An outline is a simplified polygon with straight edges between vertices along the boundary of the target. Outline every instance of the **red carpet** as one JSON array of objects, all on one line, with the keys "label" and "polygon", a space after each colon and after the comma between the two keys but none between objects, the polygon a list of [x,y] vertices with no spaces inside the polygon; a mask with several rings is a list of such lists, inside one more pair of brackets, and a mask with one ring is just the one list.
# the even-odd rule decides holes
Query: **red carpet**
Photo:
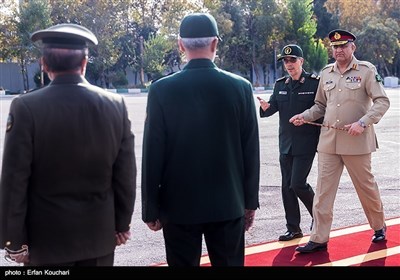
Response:
[{"label": "red carpet", "polygon": [[[250,267],[272,267],[291,266],[295,267],[316,266],[360,266],[379,267],[400,266],[400,218],[386,219],[387,231],[386,240],[376,244],[371,242],[372,232],[368,224],[344,228],[331,231],[330,238],[328,245],[328,250],[309,254],[302,254],[295,252],[295,248],[300,244],[304,244],[309,240],[309,236],[285,242],[276,241],[250,246],[246,248],[245,266]],[[210,266],[208,255],[204,255],[201,260],[201,266]],[[165,266],[164,263],[159,265]]]}]

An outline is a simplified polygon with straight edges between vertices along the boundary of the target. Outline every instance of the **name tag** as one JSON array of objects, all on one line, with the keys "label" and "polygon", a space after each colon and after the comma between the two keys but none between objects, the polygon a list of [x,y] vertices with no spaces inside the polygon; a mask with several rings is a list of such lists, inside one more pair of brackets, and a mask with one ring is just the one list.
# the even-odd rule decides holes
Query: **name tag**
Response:
[{"label": "name tag", "polygon": [[315,93],[313,92],[299,92],[298,95],[312,95]]},{"label": "name tag", "polygon": [[279,91],[279,93],[277,94],[283,95],[287,95],[287,91]]}]

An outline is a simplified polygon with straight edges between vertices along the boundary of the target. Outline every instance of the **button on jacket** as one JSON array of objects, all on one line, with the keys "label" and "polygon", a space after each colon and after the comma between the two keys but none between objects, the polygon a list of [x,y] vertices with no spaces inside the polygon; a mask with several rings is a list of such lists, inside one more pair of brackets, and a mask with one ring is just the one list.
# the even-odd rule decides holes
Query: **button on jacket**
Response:
[{"label": "button on jacket", "polygon": [[303,70],[299,81],[294,81],[289,77],[283,77],[277,80],[274,87],[274,91],[269,100],[270,106],[267,110],[263,111],[260,106],[260,117],[268,117],[279,111],[279,148],[281,154],[287,154],[291,153],[292,155],[315,154],[319,136],[320,126],[306,125],[296,127],[288,121],[294,115],[300,113],[314,105],[315,92],[318,87],[319,78],[313,74],[308,73]]},{"label": "button on jacket", "polygon": [[321,128],[320,140],[318,146],[318,151],[330,154],[353,155],[358,155],[367,154],[376,151],[378,145],[373,124],[378,123],[389,107],[390,103],[376,70],[375,66],[368,62],[360,61],[354,57],[345,72],[342,75],[337,68],[336,63],[327,65],[322,71],[321,75],[321,79],[316,97],[316,105],[306,111],[303,115],[305,120],[312,121],[324,115],[324,124],[340,128],[344,126],[361,120],[365,123],[366,127],[362,134],[355,137],[350,135],[345,131],[325,127]]}]

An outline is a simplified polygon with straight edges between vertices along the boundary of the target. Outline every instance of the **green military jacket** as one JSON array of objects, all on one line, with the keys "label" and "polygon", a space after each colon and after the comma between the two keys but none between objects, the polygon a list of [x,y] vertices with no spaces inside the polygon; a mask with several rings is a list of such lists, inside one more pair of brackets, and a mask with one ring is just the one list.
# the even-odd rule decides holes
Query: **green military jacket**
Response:
[{"label": "green military jacket", "polygon": [[170,222],[178,224],[193,224],[231,220],[243,216],[245,209],[256,209],[259,205],[258,199],[260,159],[257,115],[251,84],[240,76],[221,70],[210,59],[195,59],[189,61],[183,70],[158,80],[150,86],[148,95],[147,112],[144,130],[142,168],[142,218],[145,223],[159,219],[163,222]]},{"label": "green military jacket", "polygon": [[269,101],[270,107],[264,112],[260,106],[260,117],[268,117],[279,111],[279,148],[281,154],[287,154],[298,155],[316,153],[320,130],[319,126],[305,125],[297,127],[289,123],[289,119],[293,116],[300,113],[314,105],[314,101],[319,83],[319,77],[313,74],[308,73],[303,70],[299,81],[293,81],[291,77],[283,77],[277,80],[275,84],[274,89]]}]

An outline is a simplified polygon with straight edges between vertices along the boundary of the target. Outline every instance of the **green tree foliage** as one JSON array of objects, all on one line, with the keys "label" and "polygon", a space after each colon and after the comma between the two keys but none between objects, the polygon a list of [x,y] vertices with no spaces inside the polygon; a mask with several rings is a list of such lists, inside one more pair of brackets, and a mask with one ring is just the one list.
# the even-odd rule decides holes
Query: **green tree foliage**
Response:
[{"label": "green tree foliage", "polygon": [[24,90],[29,90],[30,88],[27,69],[27,64],[35,60],[37,56],[37,49],[34,48],[30,39],[31,34],[35,31],[43,28],[51,24],[50,13],[51,10],[48,1],[44,0],[33,0],[29,1],[24,1],[20,3],[19,10],[15,11],[12,21],[14,21],[13,27],[15,27],[15,41],[18,47],[14,49],[13,53],[17,58],[21,69],[24,85]]},{"label": "green tree foliage", "polygon": [[126,69],[132,69],[136,81],[140,80],[141,85],[145,86],[146,74],[148,80],[178,69],[185,61],[178,50],[177,39],[179,32],[179,24],[184,15],[190,12],[202,11],[211,13],[217,20],[221,36],[223,40],[219,43],[216,62],[221,68],[236,72],[247,78],[255,85],[272,84],[280,71],[277,68],[276,55],[284,45],[295,42],[303,48],[305,56],[305,70],[317,73],[327,62],[327,47],[330,51],[327,33],[334,28],[348,29],[356,34],[358,47],[356,54],[360,59],[368,60],[376,64],[383,75],[400,75],[400,36],[399,32],[400,10],[399,0],[228,0],[42,0],[19,1],[20,5],[12,14],[8,6],[13,1],[3,1],[0,11],[0,61],[19,61],[25,81],[25,89],[29,88],[27,81],[26,65],[39,57],[38,51],[32,47],[29,37],[30,33],[57,23],[75,23],[83,25],[92,30],[99,39],[99,45],[91,48],[87,73],[87,77],[93,82],[104,87],[110,86],[121,73],[126,75]]},{"label": "green tree foliage", "polygon": [[315,16],[318,24],[317,27],[316,36],[319,38],[323,38],[327,36],[331,30],[337,29],[339,25],[337,16],[332,14],[328,12],[325,6],[325,4],[327,0],[314,0],[313,2],[314,8],[313,6]]},{"label": "green tree foliage", "polygon": [[149,80],[157,79],[162,76],[164,72],[167,68],[165,61],[165,54],[170,52],[172,48],[170,41],[165,38],[161,36],[151,36],[144,44],[143,66],[144,70],[149,76]]},{"label": "green tree foliage", "polygon": [[360,59],[368,60],[377,66],[378,72],[386,76],[391,74],[389,65],[393,64],[395,57],[397,51],[398,53],[399,42],[397,38],[400,29],[398,24],[393,18],[388,18],[384,21],[372,17],[365,20],[365,25],[362,30],[358,35],[357,43],[358,49],[356,56]]},{"label": "green tree foliage", "polygon": [[290,21],[286,38],[285,38],[288,43],[297,43],[303,50],[305,61],[303,67],[308,71],[312,71],[318,73],[327,62],[327,51],[323,44],[320,43],[320,41],[316,41],[314,37],[317,30],[317,22],[313,15],[313,9],[312,0],[287,0],[287,4]]},{"label": "green tree foliage", "polygon": [[309,51],[308,60],[308,64],[310,68],[309,72],[310,71],[314,73],[319,73],[322,68],[327,64],[328,60],[328,52],[321,39],[318,39],[311,44],[313,44]]}]

